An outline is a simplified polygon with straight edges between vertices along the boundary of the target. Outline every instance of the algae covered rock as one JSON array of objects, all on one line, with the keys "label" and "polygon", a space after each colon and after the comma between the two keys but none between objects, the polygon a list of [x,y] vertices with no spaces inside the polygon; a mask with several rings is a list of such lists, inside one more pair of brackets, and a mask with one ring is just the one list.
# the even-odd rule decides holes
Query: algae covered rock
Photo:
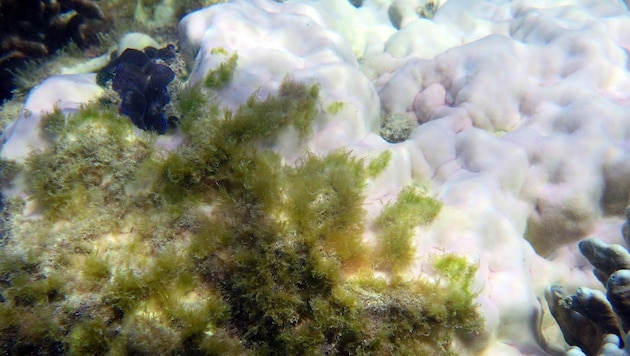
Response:
[{"label": "algae covered rock", "polygon": [[60,109],[41,118],[42,131],[50,133],[50,144],[27,155],[22,170],[29,179],[26,186],[36,217],[25,217],[20,197],[13,197],[5,225],[6,235],[0,255],[0,293],[4,299],[0,304],[0,345],[11,353],[38,352],[85,353],[154,353],[164,351],[186,354],[317,354],[322,353],[447,355],[483,336],[483,319],[476,308],[474,283],[476,265],[463,257],[450,254],[437,255],[432,262],[439,278],[406,278],[403,273],[412,261],[406,256],[414,248],[409,236],[416,227],[431,222],[442,205],[420,190],[406,189],[382,214],[379,219],[378,249],[362,238],[368,223],[363,206],[367,178],[381,173],[389,160],[384,158],[371,165],[341,149],[320,156],[302,150],[302,160],[291,166],[264,143],[273,142],[281,131],[292,128],[297,140],[308,137],[319,114],[319,88],[286,79],[276,94],[263,99],[253,96],[235,111],[222,110],[202,92],[208,88],[193,86],[177,94],[177,98],[193,97],[201,99],[177,104],[187,106],[179,127],[186,140],[170,152],[152,144],[155,136],[135,130],[129,119],[96,102],[82,107],[75,114],[66,116]]}]

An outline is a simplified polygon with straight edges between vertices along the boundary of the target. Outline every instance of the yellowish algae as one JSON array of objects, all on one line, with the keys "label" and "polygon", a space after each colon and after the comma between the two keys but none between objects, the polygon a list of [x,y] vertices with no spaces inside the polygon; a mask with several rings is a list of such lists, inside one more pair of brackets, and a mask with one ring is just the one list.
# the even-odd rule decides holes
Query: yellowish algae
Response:
[{"label": "yellowish algae", "polygon": [[[23,198],[8,198],[3,216],[5,231],[0,252],[0,348],[14,354],[39,353],[100,354],[355,354],[446,355],[457,353],[482,333],[483,318],[476,311],[472,283],[477,268],[464,258],[448,254],[435,257],[434,266],[440,278],[410,277],[404,273],[413,260],[413,229],[434,219],[441,205],[418,189],[407,188],[372,222],[367,221],[362,202],[366,180],[382,172],[392,157],[387,151],[369,163],[341,149],[322,156],[305,152],[296,165],[288,165],[271,149],[279,131],[292,125],[302,139],[310,137],[312,124],[319,113],[319,88],[285,80],[277,94],[263,100],[252,97],[235,112],[221,111],[200,85],[183,90],[177,97],[181,117],[180,129],[187,139],[174,152],[156,148],[153,134],[135,132],[128,119],[94,102],[69,117],[56,110],[41,121],[51,140],[45,151],[32,153],[20,169],[27,178],[29,199],[38,206],[39,216],[25,216]],[[369,223],[376,225],[377,239],[371,244],[362,237]],[[224,72],[209,88],[230,78]]]}]

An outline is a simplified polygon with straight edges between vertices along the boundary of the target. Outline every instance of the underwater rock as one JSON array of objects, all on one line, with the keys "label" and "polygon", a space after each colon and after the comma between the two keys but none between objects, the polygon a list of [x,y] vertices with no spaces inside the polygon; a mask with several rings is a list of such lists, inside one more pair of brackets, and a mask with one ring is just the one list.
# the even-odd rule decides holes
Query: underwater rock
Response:
[{"label": "underwater rock", "polygon": [[137,127],[147,131],[154,131],[160,134],[164,134],[168,126],[168,120],[164,112],[164,108],[171,100],[168,88],[169,84],[178,76],[169,66],[176,58],[177,54],[173,45],[169,45],[163,48],[146,47],[143,51],[129,48],[124,51],[97,74],[97,82],[100,86],[107,87],[111,80],[111,88],[120,95],[122,101],[120,109],[122,114],[128,116]]},{"label": "underwater rock", "polygon": [[[610,334],[605,336],[602,342],[602,347],[598,350],[598,355],[615,356],[627,356],[628,352],[623,350],[620,346],[624,344],[621,340],[617,335]],[[628,343],[627,336],[626,337],[625,345],[629,344]]]},{"label": "underwater rock", "polygon": [[[5,200],[4,196],[0,193],[0,241],[3,241],[6,235],[5,222],[5,214],[6,216],[5,209]],[[2,296],[0,293],[0,302],[2,302],[3,301]]]},{"label": "underwater rock", "polygon": [[83,0],[59,0],[60,4],[75,11],[86,18],[91,19],[104,19],[104,14],[100,8],[93,1]]}]

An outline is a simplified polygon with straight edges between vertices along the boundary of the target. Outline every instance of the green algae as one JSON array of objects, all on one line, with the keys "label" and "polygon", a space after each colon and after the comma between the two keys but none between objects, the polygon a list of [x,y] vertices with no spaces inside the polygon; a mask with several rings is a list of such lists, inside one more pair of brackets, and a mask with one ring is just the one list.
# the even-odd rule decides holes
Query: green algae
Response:
[{"label": "green algae", "polygon": [[136,137],[132,132],[132,125],[129,120],[116,114],[112,111],[99,109],[95,104],[84,108],[67,120],[61,112],[56,110],[45,116],[41,123],[44,130],[57,137],[44,152],[31,154],[25,162],[25,175],[29,177],[27,181],[28,188],[34,200],[40,204],[50,218],[84,217],[91,209],[85,209],[95,205],[102,206],[109,204],[112,200],[123,199],[125,186],[133,177],[135,163],[144,160],[151,153],[152,141],[150,136]]},{"label": "green algae", "polygon": [[209,89],[213,89],[215,90],[220,89],[232,80],[233,75],[237,65],[237,61],[238,57],[235,53],[224,62],[221,62],[217,68],[209,71],[204,80],[204,85]]},{"label": "green algae", "polygon": [[5,187],[9,185],[17,176],[21,170],[21,167],[14,161],[2,158],[0,158],[0,186]]},{"label": "green algae", "polygon": [[441,203],[430,197],[420,193],[417,188],[407,187],[401,191],[394,202],[386,206],[375,220],[375,224],[379,230],[377,245],[378,261],[382,268],[398,273],[408,267],[414,256],[415,250],[412,244],[413,235],[415,227],[426,224],[436,217],[441,207]]},{"label": "green algae", "polygon": [[332,114],[336,114],[340,112],[345,106],[345,103],[337,101],[338,102],[333,102],[329,104],[326,108],[326,111]]},{"label": "green algae", "polygon": [[381,153],[375,158],[370,161],[367,166],[367,173],[370,178],[374,178],[381,174],[388,166],[393,156],[392,152],[390,150],[386,150]]},{"label": "green algae", "polygon": [[66,117],[59,106],[60,105],[55,105],[52,112],[48,112],[41,116],[40,123],[40,127],[45,134],[51,139],[54,139],[60,135],[63,131],[65,127],[66,123]]},{"label": "green algae", "polygon": [[394,143],[402,142],[410,138],[413,131],[418,125],[417,120],[413,117],[404,113],[396,113],[398,112],[385,115],[382,120],[380,134],[387,142]]},{"label": "green algae", "polygon": [[[392,153],[384,153],[368,164],[342,149],[320,156],[305,152],[297,163],[289,166],[271,148],[281,131],[291,129],[302,139],[308,138],[319,111],[319,88],[285,80],[277,95],[262,99],[253,97],[234,112],[223,111],[205,100],[201,87],[193,87],[180,93],[181,130],[187,138],[179,148],[169,153],[153,148],[151,134],[134,135],[129,121],[93,104],[62,120],[55,112],[43,125],[55,136],[45,151],[31,154],[25,165],[32,200],[41,210],[42,219],[25,219],[15,208],[8,220],[8,241],[0,257],[0,293],[6,301],[0,304],[0,317],[7,321],[0,329],[0,344],[11,353],[48,352],[54,348],[70,354],[146,354],[159,352],[217,354],[453,354],[452,342],[458,334],[475,335],[481,331],[483,321],[476,309],[472,284],[476,267],[465,259],[451,254],[436,258],[434,263],[439,279],[405,279],[402,274],[413,258],[412,238],[415,227],[430,222],[439,211],[439,203],[413,188],[403,189],[397,200],[386,206],[374,223],[379,231],[375,247],[362,240],[367,225],[363,203],[366,180],[379,174],[388,164]],[[375,278],[375,268],[385,272],[387,278]]]},{"label": "green algae", "polygon": [[440,5],[439,1],[433,0],[429,0],[424,3],[426,4],[420,5],[416,8],[416,12],[419,17],[431,20],[435,15],[440,6]]},{"label": "green algae", "polygon": [[96,317],[98,318],[85,320],[74,325],[65,340],[69,355],[102,355],[107,353],[110,349],[110,338],[107,334],[108,329],[105,321],[101,317]]}]

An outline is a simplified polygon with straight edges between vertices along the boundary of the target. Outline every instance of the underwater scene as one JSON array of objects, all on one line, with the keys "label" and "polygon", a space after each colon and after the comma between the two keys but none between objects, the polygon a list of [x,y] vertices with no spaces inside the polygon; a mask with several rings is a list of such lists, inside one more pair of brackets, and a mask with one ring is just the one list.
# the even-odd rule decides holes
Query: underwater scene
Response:
[{"label": "underwater scene", "polygon": [[0,355],[612,355],[630,355],[630,19],[627,2],[617,0],[59,0],[0,0]]}]

